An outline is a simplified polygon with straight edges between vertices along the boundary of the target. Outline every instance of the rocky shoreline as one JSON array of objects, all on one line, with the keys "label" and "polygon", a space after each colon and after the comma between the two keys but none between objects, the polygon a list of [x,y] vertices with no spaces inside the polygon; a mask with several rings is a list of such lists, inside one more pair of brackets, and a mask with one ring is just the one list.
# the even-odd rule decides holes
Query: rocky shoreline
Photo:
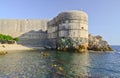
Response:
[{"label": "rocky shoreline", "polygon": [[88,50],[101,51],[113,51],[113,50],[110,45],[109,45],[107,41],[104,40],[102,36],[99,35],[95,36],[94,36],[90,34],[89,34],[88,38],[89,36],[88,45]]},{"label": "rocky shoreline", "polygon": [[[65,51],[80,52],[112,52],[113,50],[109,44],[108,43],[108,42],[103,39],[102,36],[97,35],[99,36],[94,36],[90,34],[88,36],[88,47],[86,44],[82,44],[82,45],[74,41],[73,43],[72,39],[67,39],[62,41],[64,41],[64,45],[63,42],[59,42],[58,46],[59,45],[57,48],[55,48],[50,47],[51,49],[55,49],[59,51]],[[5,52],[9,50],[37,50],[35,49],[39,50],[37,49],[42,50],[46,48],[44,47],[39,47],[25,46],[18,44],[0,44],[0,54],[2,51],[2,54],[4,50]],[[75,46],[74,44],[75,42]]]},{"label": "rocky shoreline", "polygon": [[62,51],[68,51],[83,52],[91,52],[89,51],[96,52],[109,52],[113,51],[113,50],[110,45],[109,45],[107,41],[104,40],[102,36],[99,35],[95,36],[94,36],[90,34],[88,36],[88,47],[86,44],[82,44],[76,43],[79,41],[71,41],[71,39],[69,39],[69,44],[67,38],[66,41],[64,40],[65,45],[64,43],[63,45],[63,43],[59,41],[59,47],[58,45],[57,50]]}]

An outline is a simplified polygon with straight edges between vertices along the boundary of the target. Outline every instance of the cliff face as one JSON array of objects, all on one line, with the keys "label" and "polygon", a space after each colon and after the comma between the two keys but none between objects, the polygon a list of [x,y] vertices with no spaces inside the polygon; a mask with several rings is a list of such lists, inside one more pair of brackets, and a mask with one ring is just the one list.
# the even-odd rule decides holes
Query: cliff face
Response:
[{"label": "cliff face", "polygon": [[113,51],[109,44],[106,42],[108,41],[106,41],[101,37],[103,36],[97,35],[98,36],[94,36],[90,34],[87,36],[89,37],[88,42],[88,50],[99,51]]}]

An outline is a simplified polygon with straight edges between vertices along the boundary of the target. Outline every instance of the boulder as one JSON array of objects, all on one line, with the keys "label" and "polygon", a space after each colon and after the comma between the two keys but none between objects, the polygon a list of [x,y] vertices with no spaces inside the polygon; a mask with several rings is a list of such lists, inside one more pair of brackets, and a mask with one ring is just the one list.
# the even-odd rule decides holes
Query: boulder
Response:
[{"label": "boulder", "polygon": [[77,52],[87,52],[87,45],[79,45],[77,46],[76,46],[75,50],[77,50]]}]

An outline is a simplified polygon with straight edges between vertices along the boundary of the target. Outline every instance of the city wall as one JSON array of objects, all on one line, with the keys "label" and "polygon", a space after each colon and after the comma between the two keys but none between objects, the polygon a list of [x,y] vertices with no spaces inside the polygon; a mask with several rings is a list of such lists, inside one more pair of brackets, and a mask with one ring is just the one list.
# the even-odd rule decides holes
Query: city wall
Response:
[{"label": "city wall", "polygon": [[19,37],[20,41],[18,42],[19,44],[28,45],[32,45],[36,46],[40,45],[38,46],[42,45],[44,39],[45,41],[47,37],[47,24],[48,20],[31,19],[0,19],[0,34],[10,35],[14,37]]}]

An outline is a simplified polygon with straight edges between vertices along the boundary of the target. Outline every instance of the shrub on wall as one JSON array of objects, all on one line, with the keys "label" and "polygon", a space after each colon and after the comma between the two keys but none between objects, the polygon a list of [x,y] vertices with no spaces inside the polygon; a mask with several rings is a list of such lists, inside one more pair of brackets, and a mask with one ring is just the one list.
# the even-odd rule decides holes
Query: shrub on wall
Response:
[{"label": "shrub on wall", "polygon": [[0,43],[4,44],[5,43],[9,43],[7,44],[12,43],[10,44],[16,43],[14,42],[19,40],[20,39],[16,38],[11,37],[13,36],[8,35],[0,34]]},{"label": "shrub on wall", "polygon": [[19,40],[19,38],[15,38],[12,40],[15,40],[17,43]]}]

